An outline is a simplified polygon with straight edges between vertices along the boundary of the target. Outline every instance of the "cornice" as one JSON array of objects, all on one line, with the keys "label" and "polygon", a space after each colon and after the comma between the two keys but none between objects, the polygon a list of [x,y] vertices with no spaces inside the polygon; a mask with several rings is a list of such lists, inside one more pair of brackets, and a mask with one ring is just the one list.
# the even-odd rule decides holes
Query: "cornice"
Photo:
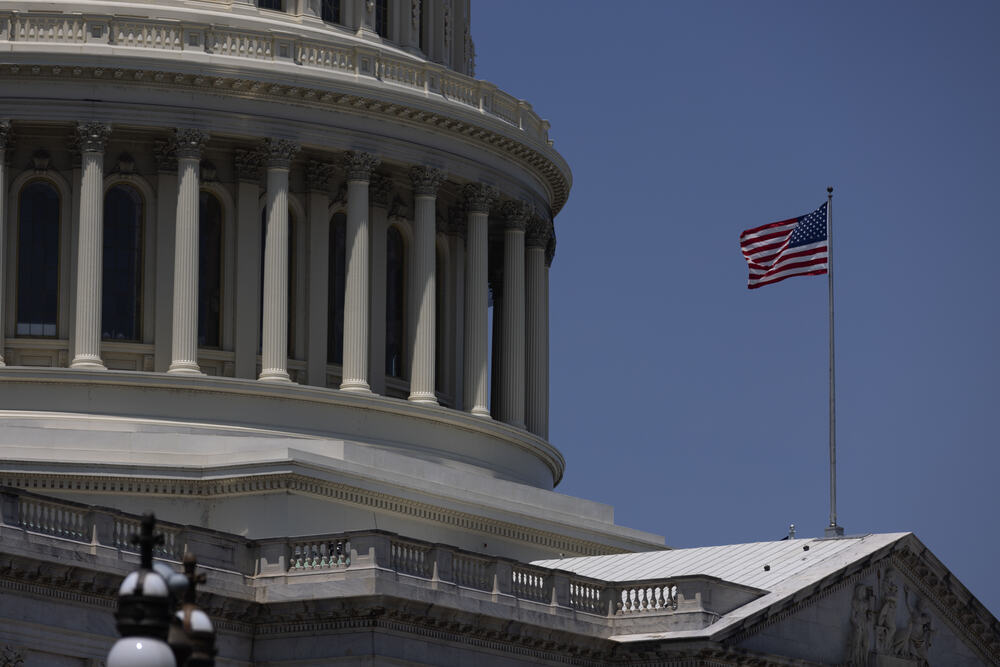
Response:
[{"label": "cornice", "polygon": [[221,479],[194,479],[160,478],[125,475],[94,475],[12,472],[0,471],[0,485],[26,489],[33,492],[66,491],[99,493],[210,499],[269,493],[296,493],[324,498],[340,503],[440,524],[486,535],[536,545],[557,552],[585,556],[625,553],[626,550],[587,540],[570,537],[553,532],[527,527],[515,522],[498,520],[347,484],[319,479],[296,473],[269,473],[226,477]]},{"label": "cornice", "polygon": [[[304,78],[297,85],[273,83],[231,74],[231,68],[217,75],[210,73],[210,67],[201,66],[201,73],[193,74],[172,69],[64,66],[19,62],[0,66],[0,80],[27,78],[34,80],[64,81],[71,80],[97,84],[104,82],[132,86],[163,89],[189,94],[195,91],[209,94],[289,104],[390,119],[394,122],[453,134],[525,166],[550,189],[552,215],[557,214],[567,200],[571,185],[568,166],[554,150],[544,151],[509,136],[500,127],[508,123],[483,115],[482,122],[474,122],[449,115],[445,110],[430,110],[408,104],[377,99],[374,95],[381,91],[372,90],[373,95],[355,94],[333,90],[321,85],[337,82],[316,82],[313,86]],[[505,131],[520,131],[512,127]],[[250,60],[250,65],[261,64]]]}]

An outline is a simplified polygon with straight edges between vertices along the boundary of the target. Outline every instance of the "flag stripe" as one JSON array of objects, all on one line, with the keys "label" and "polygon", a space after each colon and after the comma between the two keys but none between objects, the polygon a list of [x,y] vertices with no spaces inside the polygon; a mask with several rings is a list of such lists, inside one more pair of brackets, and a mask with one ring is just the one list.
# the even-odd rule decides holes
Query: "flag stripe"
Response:
[{"label": "flag stripe", "polygon": [[818,210],[800,217],[767,224],[759,227],[743,231],[740,236],[741,251],[748,263],[748,288],[754,288],[777,282],[796,275],[817,275],[827,273],[828,252],[825,203]]}]

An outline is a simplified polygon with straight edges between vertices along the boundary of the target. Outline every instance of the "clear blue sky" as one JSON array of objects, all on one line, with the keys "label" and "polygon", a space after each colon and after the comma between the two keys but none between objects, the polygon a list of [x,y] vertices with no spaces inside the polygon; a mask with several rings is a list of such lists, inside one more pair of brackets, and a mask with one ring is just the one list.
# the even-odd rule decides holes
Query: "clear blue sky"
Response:
[{"label": "clear blue sky", "polygon": [[559,491],[615,505],[618,523],[663,534],[676,547],[778,539],[795,523],[800,537],[821,535],[828,516],[826,277],[801,277],[749,292],[737,238],[743,229],[809,212],[824,202],[826,185],[834,185],[839,484],[839,519],[849,533],[913,531],[994,614],[1000,615],[998,449],[1000,309],[995,256],[1000,246],[1000,222],[995,203],[1000,164],[1000,3],[735,1],[473,0],[473,33],[478,53],[477,75],[528,101],[552,124],[551,137],[575,173],[569,202],[556,220],[558,248],[551,275],[551,439],[569,462]]}]

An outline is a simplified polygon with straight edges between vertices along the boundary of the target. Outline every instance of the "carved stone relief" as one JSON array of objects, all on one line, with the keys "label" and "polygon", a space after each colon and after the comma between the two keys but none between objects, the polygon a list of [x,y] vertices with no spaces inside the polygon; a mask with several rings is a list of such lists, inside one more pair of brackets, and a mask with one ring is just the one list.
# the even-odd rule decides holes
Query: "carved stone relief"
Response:
[{"label": "carved stone relief", "polygon": [[24,656],[19,650],[6,644],[1,651],[0,649],[0,667],[24,667]]},{"label": "carved stone relief", "polygon": [[[903,609],[900,608],[899,589],[894,571],[890,569],[882,574],[879,594],[877,599],[871,586],[859,583],[855,588],[850,613],[851,632],[847,649],[847,664],[853,667],[862,667],[886,665],[909,665],[928,667],[928,655],[934,631],[931,615],[926,610],[924,600],[903,585]],[[902,622],[898,617],[902,611],[904,618]]]}]

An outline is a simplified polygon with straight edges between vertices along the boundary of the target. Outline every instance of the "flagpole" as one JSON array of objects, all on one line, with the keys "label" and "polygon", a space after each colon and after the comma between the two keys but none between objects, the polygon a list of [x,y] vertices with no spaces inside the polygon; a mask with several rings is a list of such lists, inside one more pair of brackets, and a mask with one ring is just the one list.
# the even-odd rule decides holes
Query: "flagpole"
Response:
[{"label": "flagpole", "polygon": [[830,513],[829,524],[825,530],[825,536],[840,536],[844,534],[843,528],[837,524],[836,499],[836,437],[835,384],[834,307],[832,215],[832,187],[828,187],[827,215],[826,226],[827,230],[828,276],[829,336],[829,447],[830,469]]}]

